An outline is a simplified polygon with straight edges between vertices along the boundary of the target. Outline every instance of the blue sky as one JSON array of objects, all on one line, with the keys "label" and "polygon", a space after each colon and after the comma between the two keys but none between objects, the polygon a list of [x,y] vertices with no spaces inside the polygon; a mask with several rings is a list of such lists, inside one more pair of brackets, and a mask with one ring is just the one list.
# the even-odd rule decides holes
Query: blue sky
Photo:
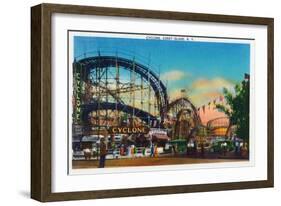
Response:
[{"label": "blue sky", "polygon": [[[120,51],[126,51],[136,57],[136,61],[144,62],[150,59],[155,68],[157,74],[160,70],[160,77],[164,82],[168,82],[168,90],[171,98],[176,98],[181,89],[186,89],[190,97],[194,99],[195,103],[200,104],[204,104],[211,98],[217,98],[221,92],[223,87],[229,88],[243,79],[245,73],[249,73],[250,63],[250,44],[232,43],[205,42],[189,41],[157,40],[136,39],[126,38],[113,38],[74,36],[74,56],[76,57],[88,52],[100,49],[101,51],[105,50]],[[141,54],[142,58],[138,58]]]}]

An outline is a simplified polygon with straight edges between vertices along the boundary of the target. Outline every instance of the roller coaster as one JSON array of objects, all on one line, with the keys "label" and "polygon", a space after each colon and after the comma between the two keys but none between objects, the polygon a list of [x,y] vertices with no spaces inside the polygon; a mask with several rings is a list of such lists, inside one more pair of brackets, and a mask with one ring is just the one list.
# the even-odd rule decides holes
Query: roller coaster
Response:
[{"label": "roller coaster", "polygon": [[79,115],[74,115],[73,122],[79,124],[90,124],[99,127],[106,127],[124,124],[134,124],[132,125],[144,124],[150,127],[168,128],[173,126],[174,136],[189,136],[202,123],[195,107],[188,97],[182,97],[169,102],[166,86],[160,78],[160,72],[156,74],[156,68],[149,62],[145,63],[134,55],[128,55],[118,52],[101,52],[100,50],[90,54],[85,54],[81,57],[75,59],[73,63],[73,94],[74,98],[73,109],[74,113],[82,113]]}]

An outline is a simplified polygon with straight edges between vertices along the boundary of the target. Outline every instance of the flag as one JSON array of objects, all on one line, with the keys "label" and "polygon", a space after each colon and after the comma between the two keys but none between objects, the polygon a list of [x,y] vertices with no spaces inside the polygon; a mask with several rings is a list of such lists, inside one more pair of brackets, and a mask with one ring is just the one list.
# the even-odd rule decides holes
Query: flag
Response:
[{"label": "flag", "polygon": [[244,78],[245,80],[249,80],[250,79],[250,75],[246,73],[244,73]]}]

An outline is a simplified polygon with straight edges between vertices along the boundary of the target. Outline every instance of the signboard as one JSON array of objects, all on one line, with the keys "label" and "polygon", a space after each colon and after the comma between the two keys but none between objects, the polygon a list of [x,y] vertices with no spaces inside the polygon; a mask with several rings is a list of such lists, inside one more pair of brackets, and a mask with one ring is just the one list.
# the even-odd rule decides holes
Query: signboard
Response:
[{"label": "signboard", "polygon": [[81,125],[73,125],[72,129],[74,130],[72,130],[73,136],[79,135],[82,135],[83,133],[83,126]]},{"label": "signboard", "polygon": [[140,127],[110,127],[108,130],[109,133],[112,134],[147,134],[149,132],[149,128],[147,127],[142,126]]},{"label": "signboard", "polygon": [[80,69],[76,63],[74,63],[74,69],[75,67],[74,74],[74,81],[75,81],[77,86],[74,89],[75,102],[74,115],[74,121],[76,122],[80,122],[81,116],[81,99],[82,85]]},{"label": "signboard", "polygon": [[150,128],[149,134],[152,135],[167,135],[167,129],[157,128]]}]

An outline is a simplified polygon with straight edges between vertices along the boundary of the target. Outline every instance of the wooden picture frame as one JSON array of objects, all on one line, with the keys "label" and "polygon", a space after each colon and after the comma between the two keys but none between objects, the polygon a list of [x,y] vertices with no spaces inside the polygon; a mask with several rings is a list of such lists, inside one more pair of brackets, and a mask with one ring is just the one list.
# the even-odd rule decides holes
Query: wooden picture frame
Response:
[{"label": "wooden picture frame", "polygon": [[[222,15],[193,13],[161,11],[126,9],[84,6],[49,4],[41,4],[31,8],[31,198],[44,202],[55,201],[75,200],[101,198],[119,197],[181,193],[244,189],[273,187],[274,181],[274,98],[273,52],[274,22],[272,18],[250,17]],[[182,185],[178,186],[174,185],[157,187],[126,189],[114,189],[90,191],[68,192],[64,192],[56,193],[52,192],[52,163],[51,140],[52,130],[51,126],[52,122],[51,104],[52,100],[52,77],[51,73],[52,59],[51,51],[52,45],[52,25],[51,18],[54,13],[85,15],[110,16],[117,17],[176,20],[198,22],[214,22],[251,25],[263,25],[267,27],[267,98],[267,165],[267,179],[265,180],[206,184]]]}]

